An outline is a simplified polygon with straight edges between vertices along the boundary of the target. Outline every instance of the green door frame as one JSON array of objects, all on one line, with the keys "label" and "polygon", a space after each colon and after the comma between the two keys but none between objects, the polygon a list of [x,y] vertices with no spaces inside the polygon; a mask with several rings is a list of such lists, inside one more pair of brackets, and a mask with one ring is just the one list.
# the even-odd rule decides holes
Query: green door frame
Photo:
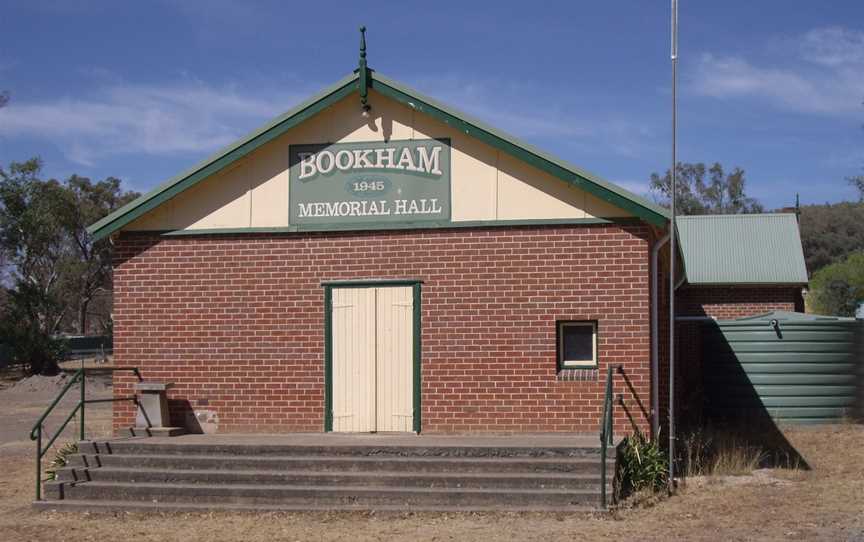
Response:
[{"label": "green door frame", "polygon": [[418,279],[395,279],[367,280],[356,280],[325,281],[321,283],[324,289],[324,355],[325,384],[324,397],[324,432],[332,432],[333,422],[332,394],[333,390],[332,351],[332,289],[337,288],[369,288],[411,286],[413,296],[413,431],[419,435],[421,429],[421,313],[421,285],[423,281]]}]

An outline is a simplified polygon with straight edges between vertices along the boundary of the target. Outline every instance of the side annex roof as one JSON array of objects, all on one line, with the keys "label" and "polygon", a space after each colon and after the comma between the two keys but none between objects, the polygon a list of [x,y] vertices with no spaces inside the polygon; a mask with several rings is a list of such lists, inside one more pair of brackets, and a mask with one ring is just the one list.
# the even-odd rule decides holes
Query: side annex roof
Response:
[{"label": "side annex roof", "polygon": [[808,284],[808,278],[796,214],[788,213],[707,215],[681,216],[675,219],[687,283],[694,285],[788,285],[799,286]]},{"label": "side annex roof", "polygon": [[[542,151],[461,112],[425,96],[410,88],[385,77],[370,69],[368,77],[368,87],[419,112],[429,115],[462,132],[594,195],[656,226],[665,226],[669,216],[667,210],[612,183]],[[359,92],[360,82],[359,70],[346,77],[234,143],[226,147],[189,169],[167,181],[88,227],[87,231],[97,240],[110,235],[173,197],[223,169],[354,92]]]}]

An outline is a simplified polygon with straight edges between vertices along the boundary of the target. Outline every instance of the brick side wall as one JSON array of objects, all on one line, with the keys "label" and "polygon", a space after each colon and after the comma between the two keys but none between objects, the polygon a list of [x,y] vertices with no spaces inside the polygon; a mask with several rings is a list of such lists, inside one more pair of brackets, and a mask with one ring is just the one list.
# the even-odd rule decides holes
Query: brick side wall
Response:
[{"label": "brick side wall", "polygon": [[[617,407],[616,430],[648,429],[649,387],[649,246],[653,236],[646,225],[634,223],[617,225],[509,227],[411,231],[168,237],[123,233],[116,240],[115,273],[115,363],[141,367],[145,379],[175,382],[169,395],[173,423],[186,425],[192,412],[218,420],[219,431],[319,431],[323,430],[324,353],[322,280],[376,278],[422,278],[422,420],[424,432],[461,432],[598,431],[607,364],[622,364],[625,375],[615,377],[616,392],[624,395],[624,408]],[[556,320],[597,320],[598,326],[599,372],[565,380],[556,370]],[[119,429],[134,424],[134,406],[124,402],[115,405],[114,428]],[[131,377],[117,373],[114,392],[119,396],[131,394]]]},{"label": "brick side wall", "polygon": [[687,286],[678,291],[676,298],[676,314],[683,316],[707,316],[719,319],[733,319],[777,310],[790,311],[802,310],[801,287],[777,287],[753,286],[731,287],[711,287]]}]

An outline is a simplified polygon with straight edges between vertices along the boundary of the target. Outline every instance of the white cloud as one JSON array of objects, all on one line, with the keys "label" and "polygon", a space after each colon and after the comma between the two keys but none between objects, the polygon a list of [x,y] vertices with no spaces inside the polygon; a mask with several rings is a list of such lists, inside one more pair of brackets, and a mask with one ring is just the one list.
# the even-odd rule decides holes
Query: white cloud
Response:
[{"label": "white cloud", "polygon": [[[55,145],[68,160],[90,167],[103,158],[124,155],[165,156],[185,153],[206,154],[228,144],[263,122],[283,112],[306,96],[305,88],[294,94],[279,90],[273,85],[217,86],[188,78],[169,84],[131,84],[104,70],[90,70],[89,74],[95,83],[95,90],[81,97],[65,97],[39,102],[28,102],[16,99],[0,112],[0,138],[32,138]],[[655,136],[649,128],[621,115],[604,111],[573,111],[566,93],[532,102],[524,97],[538,94],[536,89],[499,81],[482,81],[472,77],[451,76],[419,81],[428,93],[483,120],[493,126],[545,146],[546,140],[553,140],[565,146],[591,152],[598,149],[622,156],[633,157],[649,151]]]},{"label": "white cloud", "polygon": [[632,157],[646,151],[654,135],[651,129],[617,113],[599,109],[591,111],[574,110],[571,96],[565,89],[557,96],[554,88],[539,89],[522,83],[505,80],[482,80],[469,76],[449,74],[430,79],[426,76],[411,78],[422,91],[479,119],[492,126],[518,137],[534,141],[548,139],[565,142],[567,146],[588,149],[601,149],[623,156]]},{"label": "white cloud", "polygon": [[699,94],[719,98],[756,97],[767,101],[774,106],[798,112],[832,115],[843,115],[860,112],[864,89],[864,33],[833,27],[812,30],[794,41],[789,54],[777,58],[775,65],[757,65],[745,58],[734,56],[716,56],[708,52],[701,55],[688,82],[690,89]]},{"label": "white cloud", "polygon": [[0,111],[0,136],[44,139],[56,145],[67,158],[79,164],[91,165],[101,157],[122,154],[162,155],[189,152],[208,152],[229,143],[259,123],[290,108],[301,97],[276,91],[250,93],[231,87],[216,87],[197,81],[187,81],[166,85],[139,85],[119,83],[102,86],[88,98],[65,98],[37,103],[28,103],[16,100]]},{"label": "white cloud", "polygon": [[864,64],[864,32],[846,29],[841,27],[826,27],[811,30],[804,35],[801,44],[802,57],[808,61],[832,67],[845,65]]}]

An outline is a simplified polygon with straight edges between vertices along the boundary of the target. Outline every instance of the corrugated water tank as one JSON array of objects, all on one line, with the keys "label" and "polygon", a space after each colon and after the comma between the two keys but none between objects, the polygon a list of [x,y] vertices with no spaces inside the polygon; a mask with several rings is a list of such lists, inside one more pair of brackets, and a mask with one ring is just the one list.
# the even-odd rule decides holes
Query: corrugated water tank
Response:
[{"label": "corrugated water tank", "polygon": [[702,327],[703,363],[702,371],[705,394],[705,413],[712,418],[757,418],[767,416],[778,423],[832,423],[861,417],[864,409],[864,321],[851,318],[830,317],[778,311],[752,317],[707,323]]}]

